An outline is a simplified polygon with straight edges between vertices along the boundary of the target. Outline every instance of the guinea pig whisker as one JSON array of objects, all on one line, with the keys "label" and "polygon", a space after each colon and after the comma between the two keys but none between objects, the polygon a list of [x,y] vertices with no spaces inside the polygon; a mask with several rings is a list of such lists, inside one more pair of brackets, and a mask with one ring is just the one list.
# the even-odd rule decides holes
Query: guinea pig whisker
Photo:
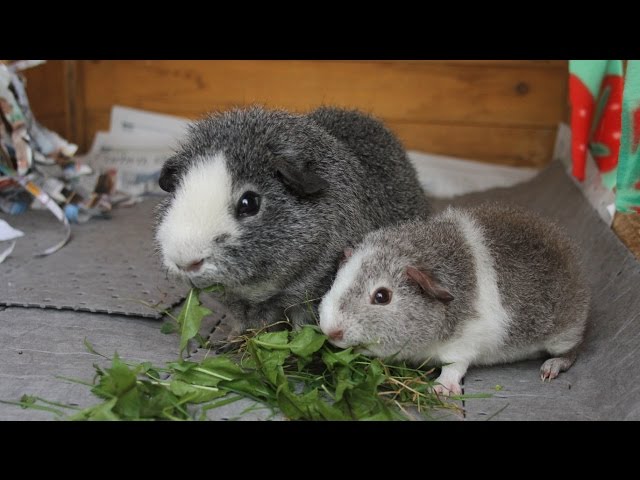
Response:
[{"label": "guinea pig whisker", "polygon": [[236,338],[247,340],[252,337],[259,335],[259,334],[269,330],[271,328],[280,324],[285,324],[290,326],[292,324],[287,321],[278,321],[273,323],[264,325],[259,328],[247,329],[245,334],[239,336]]},{"label": "guinea pig whisker", "polygon": [[365,348],[366,348],[373,345],[379,345],[381,342],[380,338],[376,340],[365,343],[362,343],[358,345],[362,347]]},{"label": "guinea pig whisker", "polygon": [[[287,311],[294,307],[302,305],[307,305],[309,306],[311,302],[319,301],[323,298],[321,297],[316,297],[318,298],[308,299],[304,300],[304,301],[288,305],[284,310],[283,313],[285,317],[291,323],[288,316],[287,315]],[[309,308],[313,318],[317,325],[319,325],[319,320],[311,308]]]},{"label": "guinea pig whisker", "polygon": [[[386,361],[393,362],[397,357],[405,348],[408,344],[411,339],[407,337],[407,339],[399,349],[393,354],[385,359]],[[377,341],[380,342],[380,340]]]},{"label": "guinea pig whisker", "polygon": [[430,357],[426,359],[415,369],[420,370],[429,363],[432,359],[431,357]]}]

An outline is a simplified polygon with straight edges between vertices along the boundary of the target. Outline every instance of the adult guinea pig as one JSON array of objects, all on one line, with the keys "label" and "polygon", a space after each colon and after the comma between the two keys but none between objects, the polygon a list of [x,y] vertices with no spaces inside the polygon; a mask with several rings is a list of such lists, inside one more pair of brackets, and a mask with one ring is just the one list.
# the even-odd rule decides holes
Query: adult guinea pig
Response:
[{"label": "adult guinea pig", "polygon": [[169,272],[184,278],[199,288],[221,283],[225,291],[223,299],[233,317],[233,333],[279,321],[286,317],[296,325],[313,321],[318,302],[309,306],[305,302],[319,299],[329,288],[338,266],[344,245],[357,243],[370,230],[429,213],[429,207],[415,172],[398,140],[378,121],[361,113],[333,108],[321,108],[305,115],[252,107],[213,115],[191,125],[188,135],[175,155],[164,163],[159,180],[160,187],[171,194],[159,209],[155,237],[165,266]]},{"label": "adult guinea pig", "polygon": [[319,307],[320,327],[334,345],[345,348],[356,345],[365,354],[382,357],[393,356],[418,364],[429,361],[444,365],[435,392],[461,394],[460,383],[470,365],[485,365],[531,358],[545,353],[551,356],[541,367],[541,379],[553,379],[572,365],[584,334],[590,296],[586,280],[576,257],[576,248],[558,227],[532,213],[516,208],[506,208],[495,205],[484,205],[471,209],[450,208],[426,221],[413,221],[369,233],[354,252],[345,251],[348,258]]}]

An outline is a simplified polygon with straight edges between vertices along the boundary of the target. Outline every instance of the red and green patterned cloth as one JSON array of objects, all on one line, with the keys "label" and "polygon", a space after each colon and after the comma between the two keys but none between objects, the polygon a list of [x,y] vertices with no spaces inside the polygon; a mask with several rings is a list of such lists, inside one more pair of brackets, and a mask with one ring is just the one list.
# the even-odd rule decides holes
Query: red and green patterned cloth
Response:
[{"label": "red and green patterned cloth", "polygon": [[616,192],[616,210],[623,212],[640,212],[640,95],[640,61],[631,60],[627,62],[626,77],[623,72],[623,62],[619,60],[572,60],[569,64],[570,75],[569,88],[571,107],[572,150],[573,174],[580,182],[585,179],[587,153],[589,150],[596,163],[604,186]]}]

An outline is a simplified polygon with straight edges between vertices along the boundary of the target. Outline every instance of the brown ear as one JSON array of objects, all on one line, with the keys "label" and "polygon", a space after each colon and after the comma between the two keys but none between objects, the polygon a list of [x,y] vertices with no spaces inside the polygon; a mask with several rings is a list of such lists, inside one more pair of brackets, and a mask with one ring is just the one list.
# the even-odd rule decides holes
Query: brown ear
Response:
[{"label": "brown ear", "polygon": [[328,187],[329,183],[321,177],[310,171],[300,170],[293,166],[283,159],[280,158],[275,161],[276,170],[281,181],[291,190],[299,196],[306,196],[315,194],[320,192]]},{"label": "brown ear", "polygon": [[454,298],[449,291],[439,286],[433,278],[428,274],[412,266],[407,266],[406,271],[409,278],[417,283],[425,293],[444,303],[447,303],[453,300]]}]

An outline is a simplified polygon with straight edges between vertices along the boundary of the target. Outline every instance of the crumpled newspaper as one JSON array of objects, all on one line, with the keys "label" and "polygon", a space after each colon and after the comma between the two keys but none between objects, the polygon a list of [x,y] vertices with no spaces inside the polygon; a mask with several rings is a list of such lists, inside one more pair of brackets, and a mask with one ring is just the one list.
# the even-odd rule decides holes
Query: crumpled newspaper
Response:
[{"label": "crumpled newspaper", "polygon": [[62,240],[37,255],[48,255],[63,247],[70,239],[70,223],[83,223],[94,217],[109,218],[113,204],[124,200],[116,195],[112,171],[99,172],[93,188],[81,184],[80,178],[92,174],[94,170],[74,157],[79,147],[42,125],[35,119],[30,107],[24,80],[18,72],[43,62],[22,60],[8,65],[0,62],[0,211],[13,215],[20,214],[31,208],[47,208],[64,226],[64,236]]}]

